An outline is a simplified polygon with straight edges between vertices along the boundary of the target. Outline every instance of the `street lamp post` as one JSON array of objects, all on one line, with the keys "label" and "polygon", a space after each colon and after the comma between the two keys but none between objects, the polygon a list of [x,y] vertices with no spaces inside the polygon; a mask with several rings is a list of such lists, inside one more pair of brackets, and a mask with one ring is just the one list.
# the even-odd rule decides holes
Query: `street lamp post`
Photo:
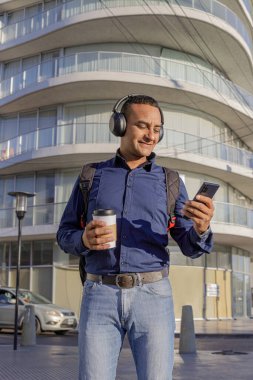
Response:
[{"label": "street lamp post", "polygon": [[16,292],[15,313],[15,321],[14,340],[14,344],[13,349],[17,351],[17,345],[18,323],[18,302],[19,282],[20,272],[21,250],[21,221],[24,217],[27,210],[27,199],[28,197],[32,197],[36,194],[33,193],[21,192],[15,191],[17,192],[9,192],[8,194],[16,198],[16,215],[18,219],[18,255],[16,269]]}]

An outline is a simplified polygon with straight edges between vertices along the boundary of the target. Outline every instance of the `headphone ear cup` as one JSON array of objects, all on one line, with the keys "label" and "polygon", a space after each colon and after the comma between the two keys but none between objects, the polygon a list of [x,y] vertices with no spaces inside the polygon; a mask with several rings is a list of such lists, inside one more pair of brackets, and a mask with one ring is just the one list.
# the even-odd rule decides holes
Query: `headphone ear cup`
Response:
[{"label": "headphone ear cup", "polygon": [[158,141],[159,143],[162,139],[164,135],[164,131],[163,124],[160,129],[159,139]]},{"label": "headphone ear cup", "polygon": [[126,129],[126,121],[125,117],[122,113],[118,112],[113,112],[113,113],[110,118],[109,125],[110,131],[116,136],[120,137],[124,136]]}]

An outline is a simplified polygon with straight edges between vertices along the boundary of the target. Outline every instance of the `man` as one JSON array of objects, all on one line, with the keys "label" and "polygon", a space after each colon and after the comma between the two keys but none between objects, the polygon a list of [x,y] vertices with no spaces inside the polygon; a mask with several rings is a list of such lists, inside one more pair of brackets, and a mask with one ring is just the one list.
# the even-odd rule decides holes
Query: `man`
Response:
[{"label": "man", "polygon": [[[79,327],[79,380],[115,380],[117,363],[125,334],[127,333],[134,359],[139,380],[172,380],[174,345],[173,347],[175,327],[172,294],[168,277],[169,257],[166,248],[168,244],[167,224],[168,224],[166,187],[164,171],[161,167],[155,164],[154,148],[163,135],[163,114],[158,104],[153,98],[142,95],[131,95],[123,98],[116,103],[109,127],[113,133],[121,136],[120,147],[113,159],[97,164],[89,199],[86,226],[84,230],[79,226],[83,208],[83,199],[79,187],[79,179],[75,184],[72,194],[64,212],[57,235],[58,243],[64,251],[77,255],[85,255],[87,276],[84,288]],[[214,208],[211,199],[199,195],[199,202],[187,200],[187,192],[181,179],[179,195],[175,205],[176,224],[171,233],[185,255],[195,258],[210,252],[212,245],[212,234],[209,227]],[[114,240],[111,230],[101,221],[92,220],[92,210],[97,209],[109,209],[115,209],[117,216],[117,248],[109,249],[108,243]],[[131,274],[122,277],[116,275],[125,273]],[[124,102],[120,112],[116,109]],[[191,219],[186,220],[183,215]]]}]

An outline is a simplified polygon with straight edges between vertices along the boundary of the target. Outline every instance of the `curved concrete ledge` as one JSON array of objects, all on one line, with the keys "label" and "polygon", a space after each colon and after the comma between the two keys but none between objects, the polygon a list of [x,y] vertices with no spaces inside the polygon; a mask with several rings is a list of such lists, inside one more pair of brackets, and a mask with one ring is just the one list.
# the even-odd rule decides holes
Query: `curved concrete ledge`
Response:
[{"label": "curved concrete ledge", "polygon": [[253,241],[253,229],[247,228],[243,226],[237,225],[228,224],[216,222],[212,222],[211,227],[214,234],[215,243],[233,246],[243,249],[243,250],[252,251]]},{"label": "curved concrete ledge", "polygon": [[114,155],[119,145],[119,144],[93,144],[69,144],[56,146],[34,150],[21,154],[0,163],[1,174],[5,175],[27,171],[28,166],[30,171],[40,170],[69,168],[73,167],[73,162],[75,163],[75,167],[80,167],[86,162],[94,162],[108,159]]},{"label": "curved concrete ledge", "polygon": [[[27,226],[23,226],[22,229],[22,237],[27,240],[40,240],[41,238],[46,239],[55,239],[56,237],[56,233],[58,228],[58,224],[53,224],[55,225],[50,224],[52,225],[45,225]],[[18,234],[17,227],[12,227],[10,228],[2,228],[0,231],[0,241],[13,241],[14,237],[16,239]]]}]

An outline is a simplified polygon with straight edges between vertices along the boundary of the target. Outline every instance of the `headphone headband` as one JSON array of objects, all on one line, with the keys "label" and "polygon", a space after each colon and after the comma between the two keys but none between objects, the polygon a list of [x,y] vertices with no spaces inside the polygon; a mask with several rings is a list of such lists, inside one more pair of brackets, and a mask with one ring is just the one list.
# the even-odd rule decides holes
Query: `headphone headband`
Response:
[{"label": "headphone headband", "polygon": [[[117,112],[121,112],[118,109],[120,105],[130,98],[137,96],[139,96],[139,94],[129,94],[131,95],[127,95],[118,100],[114,106],[112,112],[116,113]],[[158,107],[157,108],[159,109],[161,117],[161,124],[164,125],[164,118],[163,113],[161,109],[158,104]]]},{"label": "headphone headband", "polygon": [[121,104],[125,102],[125,100],[126,100],[132,97],[137,96],[137,94],[129,94],[131,95],[127,95],[118,100],[114,106],[112,112],[119,112],[118,109]]}]

